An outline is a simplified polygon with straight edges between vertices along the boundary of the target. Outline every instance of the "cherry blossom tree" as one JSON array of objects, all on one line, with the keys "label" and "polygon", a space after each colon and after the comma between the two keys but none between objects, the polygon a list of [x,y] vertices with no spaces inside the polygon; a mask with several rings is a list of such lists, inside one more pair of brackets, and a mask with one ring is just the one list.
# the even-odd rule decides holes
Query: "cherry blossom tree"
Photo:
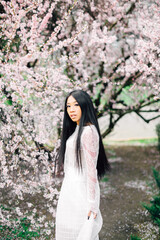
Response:
[{"label": "cherry blossom tree", "polygon": [[[0,66],[1,70],[0,93],[0,110],[1,120],[0,124],[1,132],[0,150],[1,162],[0,186],[3,196],[3,202],[14,206],[16,210],[13,215],[16,214],[20,217],[27,215],[32,224],[37,223],[36,227],[45,228],[45,233],[42,232],[44,239],[46,234],[53,234],[54,227],[55,207],[59,193],[57,189],[60,180],[53,179],[52,174],[55,170],[55,165],[51,165],[49,159],[53,161],[56,151],[57,138],[58,138],[56,129],[62,117],[61,111],[63,102],[63,93],[67,92],[73,86],[64,71],[66,63],[65,56],[60,56],[60,49],[64,46],[73,43],[74,37],[62,42],[57,38],[59,33],[75,4],[69,1],[63,10],[64,15],[61,19],[57,17],[51,27],[53,28],[52,33],[47,28],[49,19],[54,17],[54,12],[60,1],[51,2],[47,1],[1,1],[1,20],[0,24],[1,32],[1,61]],[[0,213],[4,228],[11,228],[13,224],[11,220],[11,213],[8,217],[4,207]],[[43,206],[37,211],[39,203],[35,199],[37,194],[42,201]],[[47,222],[43,211],[48,212]],[[10,192],[11,196],[8,203],[8,196],[7,192]],[[31,215],[29,215],[27,205],[30,209]],[[34,219],[38,213],[38,220]],[[26,200],[26,204],[24,207],[24,200]],[[49,137],[52,141],[48,142]]]},{"label": "cherry blossom tree", "polygon": [[[81,82],[88,81],[87,89],[91,95],[95,104],[98,116],[108,115],[109,121],[109,125],[103,133],[104,136],[111,132],[117,122],[127,113],[134,112],[147,123],[159,117],[160,88],[159,69],[159,42],[160,32],[159,34],[160,20],[158,14],[160,6],[159,1],[134,1],[82,1],[76,12],[72,18],[72,25],[75,29],[79,29],[84,22],[87,21],[87,31],[84,31],[76,40],[76,45],[72,45],[66,49],[66,54],[71,58],[67,68],[68,76],[75,82],[80,79]],[[150,113],[151,116],[148,120],[145,116],[146,111]],[[68,33],[68,37],[73,32],[73,28],[72,31]]]},{"label": "cherry blossom tree", "polygon": [[[38,211],[33,202],[38,193],[44,201],[50,215],[51,223],[55,215],[55,207],[58,196],[59,180],[52,175],[56,172],[56,163],[55,158],[57,149],[59,145],[59,140],[63,115],[64,96],[73,89],[81,88],[89,92],[94,102],[98,117],[109,115],[109,125],[104,132],[103,136],[111,132],[115,124],[126,114],[134,111],[147,122],[159,117],[160,88],[159,73],[159,29],[160,21],[158,13],[159,7],[159,0],[136,0],[128,1],[108,0],[82,1],[70,0],[66,1],[58,0],[53,1],[49,0],[24,0],[8,0],[0,2],[0,27],[1,31],[0,52],[0,144],[1,168],[0,187],[4,192],[11,191],[13,201],[17,200],[16,213],[20,216],[28,213],[26,208],[20,208],[20,204],[27,198],[27,206],[32,209],[33,214],[30,218],[31,222],[35,222],[34,217]],[[39,211],[38,226],[42,228],[48,229],[47,235],[53,234],[43,217],[43,211]],[[144,113],[149,111],[152,118],[146,119]],[[5,220],[5,212],[0,211],[1,219]],[[11,221],[4,223],[9,225]],[[54,229],[53,223],[50,228]],[[158,114],[152,116],[153,112]]]}]

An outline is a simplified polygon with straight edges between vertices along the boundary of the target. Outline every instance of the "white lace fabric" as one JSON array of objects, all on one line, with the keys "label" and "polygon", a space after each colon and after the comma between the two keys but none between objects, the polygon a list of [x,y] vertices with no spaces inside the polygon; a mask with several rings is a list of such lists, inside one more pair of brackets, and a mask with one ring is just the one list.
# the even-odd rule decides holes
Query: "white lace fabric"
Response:
[{"label": "white lace fabric", "polygon": [[[82,171],[79,171],[76,161],[76,143],[79,127],[77,126],[74,132],[68,139],[66,145],[65,157],[64,164],[64,178],[61,189],[57,207],[56,216],[56,240],[98,240],[98,234],[102,226],[102,222],[103,222],[99,207],[100,196],[100,192],[99,183],[97,177],[97,171],[96,167],[99,150],[99,136],[95,126],[94,125],[84,126],[81,138],[81,149]],[[97,217],[93,221],[93,215],[88,222],[87,217],[89,211],[97,213]]]},{"label": "white lace fabric", "polygon": [[97,165],[97,161],[99,150],[99,136],[95,127],[95,126],[92,125],[85,128],[83,133],[82,134],[81,140],[82,148],[84,156],[84,160],[86,164],[86,168],[87,186],[87,193],[88,209],[96,213],[98,212],[99,205],[97,199],[98,198],[97,185],[98,181],[97,176],[97,171],[96,167]]}]

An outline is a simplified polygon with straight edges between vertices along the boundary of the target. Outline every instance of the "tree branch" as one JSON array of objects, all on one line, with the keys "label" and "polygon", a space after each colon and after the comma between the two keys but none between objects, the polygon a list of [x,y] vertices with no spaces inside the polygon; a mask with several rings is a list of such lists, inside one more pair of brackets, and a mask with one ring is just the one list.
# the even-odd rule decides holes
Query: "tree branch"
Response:
[{"label": "tree branch", "polygon": [[136,114],[142,119],[144,120],[142,121],[146,121],[144,122],[149,123],[151,121],[156,119],[160,117],[160,115],[154,117],[149,119],[144,118],[138,111],[135,111]]},{"label": "tree branch", "polygon": [[151,109],[153,110],[149,109],[151,110],[139,110],[139,112],[146,112],[150,113],[151,112],[160,112],[160,109],[154,109],[156,110]]},{"label": "tree branch", "polygon": [[[113,123],[110,122],[109,127],[100,135],[102,135],[102,139],[103,138],[106,136],[110,133],[111,133],[115,125],[123,116],[127,114],[127,112],[122,113],[124,114],[119,115],[119,117],[117,117],[117,119],[113,121],[111,122]],[[110,117],[110,121],[113,120],[113,116],[111,119]]]},{"label": "tree branch", "polygon": [[126,13],[127,16],[129,14],[132,13],[135,8],[136,4],[135,6],[135,3],[132,3],[130,7]]},{"label": "tree branch", "polygon": [[142,75],[142,73],[140,72],[136,72],[135,75],[132,75],[128,78],[126,80],[122,85],[120,89],[114,94],[111,96],[111,99],[117,100],[116,99],[118,96],[122,91],[125,87],[130,85],[133,79],[136,79]]},{"label": "tree branch", "polygon": [[[132,3],[129,9],[128,10],[127,12],[126,10],[126,15],[131,14],[135,8],[136,4],[135,6],[135,3]],[[111,31],[113,27],[115,27],[119,21],[120,23],[124,18],[125,17],[121,17],[120,19],[113,23],[109,29]],[[138,0],[135,1],[138,2]]]},{"label": "tree branch", "polygon": [[[154,100],[144,104],[144,105],[141,106],[141,108],[151,105],[151,104],[160,102],[160,99],[155,99],[157,100]],[[154,96],[154,95],[153,94],[153,96]]]},{"label": "tree branch", "polygon": [[96,18],[91,10],[88,0],[85,0],[85,1],[87,5],[87,8],[85,5],[84,8],[93,19],[94,20],[96,20]]}]

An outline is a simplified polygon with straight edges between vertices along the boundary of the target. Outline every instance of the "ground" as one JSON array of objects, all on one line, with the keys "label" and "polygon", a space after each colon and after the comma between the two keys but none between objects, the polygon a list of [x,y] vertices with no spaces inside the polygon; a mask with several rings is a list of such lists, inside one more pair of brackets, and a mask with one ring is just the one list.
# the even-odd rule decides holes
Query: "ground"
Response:
[{"label": "ground", "polygon": [[[111,172],[107,174],[108,181],[100,182],[101,190],[101,210],[103,218],[103,227],[100,233],[100,240],[129,240],[131,234],[136,235],[141,234],[136,227],[136,224],[141,225],[150,223],[150,217],[146,213],[145,209],[142,207],[141,202],[148,202],[151,197],[152,193],[152,189],[148,185],[153,182],[151,166],[160,170],[160,156],[155,146],[108,146],[106,147],[109,160],[112,168]],[[156,238],[145,238],[151,240]]]}]

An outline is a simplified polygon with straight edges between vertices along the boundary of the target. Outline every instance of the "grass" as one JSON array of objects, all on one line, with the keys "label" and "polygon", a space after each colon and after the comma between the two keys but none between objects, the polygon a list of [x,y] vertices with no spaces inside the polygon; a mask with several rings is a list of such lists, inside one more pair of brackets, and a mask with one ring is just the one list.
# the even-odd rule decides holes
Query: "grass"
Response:
[{"label": "grass", "polygon": [[148,139],[137,139],[127,140],[115,141],[105,140],[104,143],[106,145],[157,145],[158,141],[158,138],[152,138]]}]

